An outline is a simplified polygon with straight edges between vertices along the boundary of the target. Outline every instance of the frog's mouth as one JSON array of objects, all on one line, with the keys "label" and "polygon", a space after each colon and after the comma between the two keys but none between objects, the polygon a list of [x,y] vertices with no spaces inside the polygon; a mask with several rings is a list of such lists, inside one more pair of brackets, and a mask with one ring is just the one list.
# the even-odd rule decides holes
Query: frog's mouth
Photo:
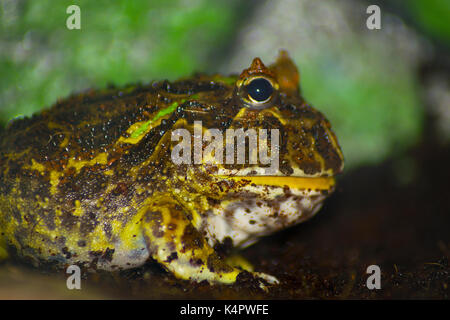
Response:
[{"label": "frog's mouth", "polygon": [[323,190],[329,190],[333,188],[335,184],[335,180],[334,177],[307,177],[285,176],[221,176],[226,179],[245,182],[249,181],[250,184],[282,187],[286,186],[293,189],[300,189]]}]

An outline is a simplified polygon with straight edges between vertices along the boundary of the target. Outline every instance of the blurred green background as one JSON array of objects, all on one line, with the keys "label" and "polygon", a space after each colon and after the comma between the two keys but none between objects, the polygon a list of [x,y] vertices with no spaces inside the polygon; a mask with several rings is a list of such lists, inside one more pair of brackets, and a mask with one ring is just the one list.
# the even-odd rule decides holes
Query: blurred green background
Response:
[{"label": "blurred green background", "polygon": [[[450,44],[449,1],[381,1],[382,30],[368,30],[365,25],[367,2],[361,1],[246,1],[176,0],[172,1],[116,0],[79,1],[53,0],[0,0],[0,124],[5,125],[9,119],[32,113],[52,105],[57,99],[91,87],[102,88],[110,83],[121,85],[131,82],[170,79],[188,75],[196,71],[235,73],[248,66],[254,56],[261,56],[265,62],[271,63],[281,47],[287,49],[300,68],[302,91],[306,99],[324,113],[331,121],[344,151],[347,168],[377,163],[391,156],[398,156],[419,141],[424,127],[424,113],[421,89],[417,71],[421,61],[427,57],[427,37],[444,45]],[[75,3],[81,8],[81,30],[66,29],[67,7]],[[401,18],[389,12],[392,7],[404,12],[409,21],[406,25]]]}]

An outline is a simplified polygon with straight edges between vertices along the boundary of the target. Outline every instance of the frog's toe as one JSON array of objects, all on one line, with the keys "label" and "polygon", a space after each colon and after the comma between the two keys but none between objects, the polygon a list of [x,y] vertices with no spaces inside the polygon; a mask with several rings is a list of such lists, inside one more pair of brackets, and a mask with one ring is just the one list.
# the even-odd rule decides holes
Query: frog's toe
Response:
[{"label": "frog's toe", "polygon": [[255,275],[260,278],[265,280],[268,284],[272,285],[276,285],[280,283],[280,281],[275,277],[271,275],[265,273],[259,272],[255,272]]},{"label": "frog's toe", "polygon": [[249,261],[239,254],[234,254],[226,258],[226,260],[225,260],[228,265],[239,268],[246,271],[252,272],[254,271],[254,267],[253,266]]},{"label": "frog's toe", "polygon": [[266,285],[277,285],[280,283],[278,279],[275,277],[265,273],[259,272],[253,272],[254,276],[258,278],[259,283],[259,287],[264,291],[267,292],[269,291],[269,287]]}]

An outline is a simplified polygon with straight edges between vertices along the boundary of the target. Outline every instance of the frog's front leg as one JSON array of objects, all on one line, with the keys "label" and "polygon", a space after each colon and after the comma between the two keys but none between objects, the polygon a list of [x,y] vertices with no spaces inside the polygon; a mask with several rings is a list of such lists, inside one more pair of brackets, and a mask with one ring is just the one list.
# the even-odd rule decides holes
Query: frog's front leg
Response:
[{"label": "frog's front leg", "polygon": [[201,281],[206,280],[211,283],[219,283],[230,284],[235,282],[238,275],[243,271],[235,267],[230,266],[222,259],[217,254],[198,230],[194,227],[189,218],[189,214],[185,212],[181,206],[175,200],[162,198],[153,202],[149,205],[145,207],[141,222],[143,230],[144,237],[151,255],[156,260],[172,273],[179,278],[188,280]]}]

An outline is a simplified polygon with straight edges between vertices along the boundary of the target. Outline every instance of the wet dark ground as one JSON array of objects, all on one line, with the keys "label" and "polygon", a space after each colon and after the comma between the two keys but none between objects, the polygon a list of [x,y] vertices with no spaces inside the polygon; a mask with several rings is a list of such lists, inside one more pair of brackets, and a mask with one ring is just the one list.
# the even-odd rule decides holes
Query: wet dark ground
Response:
[{"label": "wet dark ground", "polygon": [[[210,286],[206,283],[194,284],[176,279],[152,263],[141,268],[120,273],[89,274],[82,282],[82,289],[70,291],[66,287],[66,275],[45,273],[11,261],[0,265],[0,298],[70,298],[193,299],[358,299],[450,299],[450,204],[450,148],[434,147],[423,142],[423,146],[410,151],[409,159],[389,161],[379,166],[360,168],[341,177],[337,190],[326,202],[322,210],[312,220],[264,239],[241,253],[254,264],[256,269],[276,276],[281,282],[280,286],[273,287],[267,292],[262,291],[252,279],[244,279],[232,286]],[[381,268],[381,290],[370,290],[366,287],[367,267],[374,264]]]}]

